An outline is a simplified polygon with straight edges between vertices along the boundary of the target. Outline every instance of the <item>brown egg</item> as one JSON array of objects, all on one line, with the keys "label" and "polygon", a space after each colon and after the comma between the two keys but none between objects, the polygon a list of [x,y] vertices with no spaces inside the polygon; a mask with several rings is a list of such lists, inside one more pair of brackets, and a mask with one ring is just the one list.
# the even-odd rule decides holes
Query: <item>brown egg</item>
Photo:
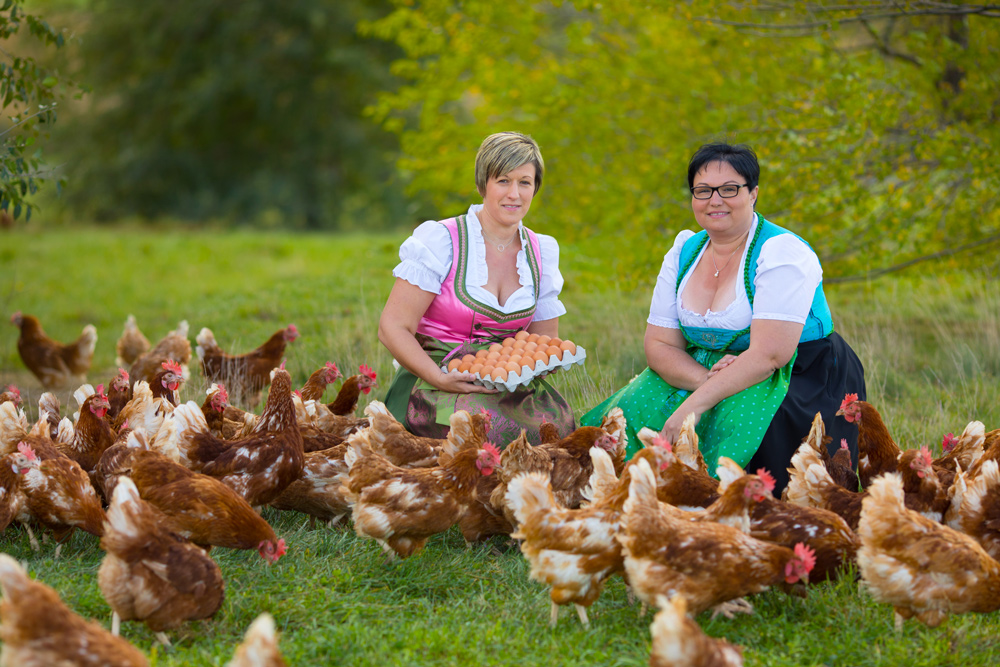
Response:
[{"label": "brown egg", "polygon": [[569,340],[563,340],[559,348],[567,352],[571,355],[575,355],[577,350],[576,344]]},{"label": "brown egg", "polygon": [[525,330],[521,330],[514,335],[515,341],[524,341],[530,336],[529,332]]},{"label": "brown egg", "polygon": [[501,344],[503,348],[508,348],[512,347],[515,341],[513,338],[509,337],[504,339],[503,340]]},{"label": "brown egg", "polygon": [[524,356],[523,350],[514,350],[510,356],[509,361],[516,361]]},{"label": "brown egg", "polygon": [[492,375],[492,380],[502,382],[508,380],[508,371],[503,368],[495,368]]},{"label": "brown egg", "polygon": [[549,356],[546,349],[538,349],[532,356],[533,360],[542,364],[547,363]]},{"label": "brown egg", "polygon": [[[533,371],[536,364],[536,362],[533,358],[529,356],[522,357],[521,364],[525,371],[526,372]],[[524,375],[523,371],[520,375]]]},{"label": "brown egg", "polygon": [[527,344],[525,340],[516,340],[512,346],[513,349],[518,350],[524,350]]},{"label": "brown egg", "polygon": [[476,358],[474,355],[470,354],[465,354],[460,360],[464,363],[469,362],[470,364],[475,362]]},{"label": "brown egg", "polygon": [[551,339],[552,338],[546,335],[542,335],[535,341],[538,343],[539,347],[543,347],[548,345]]},{"label": "brown egg", "polygon": [[503,346],[499,343],[494,343],[489,346],[488,350],[490,353],[495,352],[500,352]]},{"label": "brown egg", "polygon": [[556,359],[561,361],[563,356],[563,351],[559,347],[553,346],[549,346],[546,351],[550,358],[555,357]]},{"label": "brown egg", "polygon": [[475,358],[478,360],[482,360],[486,358],[488,354],[488,350],[484,349],[483,349],[476,351]]},{"label": "brown egg", "polygon": [[447,366],[449,372],[456,370],[461,363],[462,363],[461,359],[457,358],[452,358],[454,359],[450,360]]},{"label": "brown egg", "polygon": [[526,338],[526,342],[533,343],[537,342],[538,338],[540,337],[539,334],[532,333]]},{"label": "brown egg", "polygon": [[512,361],[510,361],[504,366],[504,370],[510,373],[520,373],[522,367],[520,363]]},{"label": "brown egg", "polygon": [[456,369],[460,372],[469,372],[472,366],[471,362],[462,361],[462,363]]},{"label": "brown egg", "polygon": [[538,344],[534,342],[526,342],[524,349],[525,353],[529,354],[534,352],[538,348]]},{"label": "brown egg", "polygon": [[510,360],[511,354],[507,351],[499,356],[499,357],[496,361],[496,366],[501,366]]},{"label": "brown egg", "polygon": [[478,372],[481,373],[482,369],[484,368],[484,364],[480,363],[476,363],[471,366],[471,367],[469,371],[470,373],[474,374]]},{"label": "brown egg", "polygon": [[553,346],[553,345],[559,347],[563,341],[563,340],[557,337],[552,337],[549,342],[548,345]]}]

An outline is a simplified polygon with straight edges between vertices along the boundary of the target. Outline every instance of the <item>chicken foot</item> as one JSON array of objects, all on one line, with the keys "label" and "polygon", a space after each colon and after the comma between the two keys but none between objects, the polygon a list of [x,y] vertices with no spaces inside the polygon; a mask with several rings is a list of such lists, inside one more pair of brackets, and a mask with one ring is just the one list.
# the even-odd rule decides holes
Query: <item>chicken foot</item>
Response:
[{"label": "chicken foot", "polygon": [[736,599],[721,603],[712,607],[712,619],[721,614],[729,619],[733,619],[735,613],[741,613],[752,614],[754,610],[753,605],[744,598],[738,598]]},{"label": "chicken foot", "polygon": [[[589,620],[586,608],[579,604],[574,604],[578,617],[581,623],[584,627],[589,629]],[[555,627],[557,624],[560,605],[553,601],[551,603],[549,627]]]}]

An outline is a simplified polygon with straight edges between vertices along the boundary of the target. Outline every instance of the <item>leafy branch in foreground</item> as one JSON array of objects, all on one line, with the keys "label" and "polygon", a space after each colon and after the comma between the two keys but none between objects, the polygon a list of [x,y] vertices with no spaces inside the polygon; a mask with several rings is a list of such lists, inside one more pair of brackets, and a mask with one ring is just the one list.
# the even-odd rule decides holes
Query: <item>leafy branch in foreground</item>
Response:
[{"label": "leafy branch in foreground", "polygon": [[22,11],[23,0],[4,0],[0,10],[0,98],[3,102],[3,108],[9,119],[9,126],[0,132],[0,209],[18,219],[24,211],[26,220],[30,218],[33,207],[25,198],[35,193],[50,175],[51,170],[43,166],[42,152],[38,144],[39,140],[48,137],[48,129],[55,122],[58,92],[61,80],[58,72],[40,65],[34,58],[16,55],[9,50],[11,40],[26,28],[30,37],[45,47],[54,46],[59,49],[64,43],[64,36],[39,17]]}]

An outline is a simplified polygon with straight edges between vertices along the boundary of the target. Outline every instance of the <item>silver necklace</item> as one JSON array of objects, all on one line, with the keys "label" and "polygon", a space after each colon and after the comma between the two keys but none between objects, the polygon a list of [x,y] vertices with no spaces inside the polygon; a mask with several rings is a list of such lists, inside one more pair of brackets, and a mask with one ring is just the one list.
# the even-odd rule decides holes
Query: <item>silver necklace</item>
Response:
[{"label": "silver necklace", "polygon": [[484,239],[488,241],[496,247],[497,251],[502,253],[507,248],[518,238],[518,231],[515,231],[515,233],[511,238],[511,239],[504,243],[498,243],[486,235],[485,231],[481,229],[481,232]]},{"label": "silver necklace", "polygon": [[725,269],[728,265],[732,258],[741,247],[746,239],[744,238],[737,247],[730,255],[721,269],[717,266],[716,259],[715,245],[713,243],[712,249],[712,253],[713,265],[715,268],[714,277],[718,278],[720,271]]}]

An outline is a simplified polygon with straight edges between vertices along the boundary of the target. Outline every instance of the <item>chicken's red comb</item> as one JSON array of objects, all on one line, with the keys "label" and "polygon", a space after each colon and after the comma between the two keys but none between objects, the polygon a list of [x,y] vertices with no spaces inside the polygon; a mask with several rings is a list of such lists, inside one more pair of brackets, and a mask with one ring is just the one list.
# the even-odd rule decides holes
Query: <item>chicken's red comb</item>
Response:
[{"label": "chicken's red comb", "polygon": [[668,452],[672,452],[672,444],[664,435],[658,435],[653,438],[652,442],[654,446],[665,448]]},{"label": "chicken's red comb", "polygon": [[843,400],[840,407],[840,411],[846,410],[848,406],[858,400],[858,394],[854,393],[848,393]]},{"label": "chicken's red comb", "polygon": [[175,374],[182,375],[183,373],[181,366],[177,362],[173,360],[168,360],[161,363],[162,368]]},{"label": "chicken's red comb", "polygon": [[95,391],[95,395],[100,398],[106,398],[106,395],[104,393],[104,386],[105,385],[101,384],[96,387]]},{"label": "chicken's red comb", "polygon": [[279,538],[276,544],[276,554],[278,557],[283,556],[287,552],[285,540],[283,538]]},{"label": "chicken's red comb", "polygon": [[31,446],[23,441],[18,443],[18,451],[30,460],[34,461],[37,457]]},{"label": "chicken's red comb", "polygon": [[482,450],[486,452],[493,460],[500,461],[500,451],[497,446],[490,442],[487,442],[482,445]]},{"label": "chicken's red comb", "polygon": [[285,363],[286,365],[286,358],[282,358],[282,360],[278,368],[281,370],[286,370]]},{"label": "chicken's red comb", "polygon": [[759,468],[756,474],[761,479],[768,491],[774,492],[773,491],[776,485],[776,481],[772,474],[765,468]]},{"label": "chicken's red comb", "polygon": [[815,550],[804,543],[800,542],[795,545],[794,550],[795,556],[799,558],[802,563],[804,569],[808,572],[812,570],[816,563]]},{"label": "chicken's red comb", "polygon": [[374,381],[376,378],[376,373],[371,368],[364,364],[362,364],[359,369],[361,374],[365,375]]},{"label": "chicken's red comb", "polygon": [[293,340],[299,336],[299,333],[295,324],[289,324],[286,328],[286,333],[290,340]]},{"label": "chicken's red comb", "polygon": [[341,373],[340,371],[334,362],[326,362],[325,367],[326,371],[331,371],[335,377],[340,377]]},{"label": "chicken's red comb", "polygon": [[952,433],[948,433],[943,437],[942,444],[942,448],[944,452],[950,452],[955,446],[958,442],[959,439]]},{"label": "chicken's red comb", "polygon": [[11,384],[7,386],[7,390],[13,394],[18,397],[20,397],[20,390],[13,384]]},{"label": "chicken's red comb", "polygon": [[849,449],[849,444],[845,437],[841,439],[840,448],[843,449]]},{"label": "chicken's red comb", "polygon": [[928,446],[922,446],[918,453],[919,458],[922,460],[925,466],[930,467],[933,460],[930,452]]}]

